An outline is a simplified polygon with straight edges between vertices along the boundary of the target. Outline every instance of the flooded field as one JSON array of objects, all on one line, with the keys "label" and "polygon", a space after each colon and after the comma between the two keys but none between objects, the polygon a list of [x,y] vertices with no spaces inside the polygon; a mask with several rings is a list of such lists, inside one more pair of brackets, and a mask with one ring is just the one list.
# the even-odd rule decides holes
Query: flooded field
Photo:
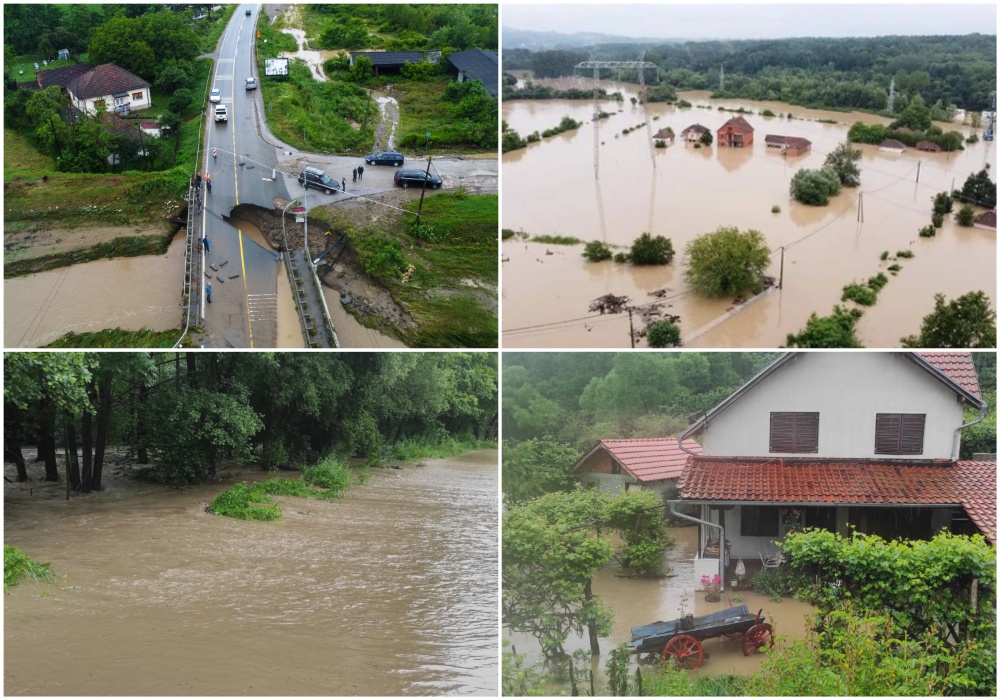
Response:
[{"label": "flooded field", "polygon": [[184,233],[179,233],[163,256],[127,257],[94,261],[4,280],[4,347],[41,347],[72,331],[79,333],[119,327],[126,330],[150,329],[156,331],[177,328],[181,322],[180,296],[184,258]]},{"label": "flooded field", "polygon": [[[56,584],[27,583],[5,595],[5,695],[497,695],[496,589],[497,571],[496,540],[497,451],[482,451],[447,460],[428,460],[426,466],[374,472],[370,480],[339,501],[281,499],[285,517],[274,523],[246,522],[210,515],[204,509],[224,485],[172,490],[113,479],[104,493],[62,501],[59,484],[5,484],[5,540],[53,567],[60,577]],[[260,478],[259,472],[247,472],[239,478]]]},{"label": "flooded field", "polygon": [[[594,579],[593,590],[615,614],[611,637],[600,639],[602,656],[595,664],[595,673],[602,673],[608,652],[617,645],[631,640],[630,628],[662,620],[676,619],[689,612],[699,616],[729,608],[730,591],[724,591],[721,602],[709,603],[693,588],[697,527],[683,527],[670,529],[677,545],[666,555],[673,576],[657,579],[636,579],[619,577],[615,568],[603,569]],[[753,613],[763,608],[763,614],[774,627],[776,638],[800,639],[805,637],[807,615],[814,609],[808,605],[785,597],[779,604],[751,591],[740,591],[743,601]],[[703,644],[706,655],[702,668],[688,672],[693,675],[748,674],[758,669],[762,657],[758,655],[743,656],[740,640],[710,639]],[[533,661],[541,660],[541,650],[533,637],[505,630],[504,638]],[[569,638],[565,645],[566,651],[589,650],[589,640],[584,636]],[[633,671],[637,663],[633,657]]]},{"label": "flooded field", "polygon": [[[588,263],[581,256],[582,246],[559,246],[509,239],[503,243],[504,347],[629,347],[628,315],[590,318],[589,301],[608,293],[629,296],[633,304],[649,303],[653,290],[667,290],[666,313],[680,316],[684,343],[696,347],[775,347],[786,342],[786,334],[801,331],[811,313],[829,314],[848,282],[866,280],[895,261],[879,261],[883,251],[911,250],[916,257],[898,261],[902,268],[859,322],[858,337],[869,347],[898,347],[900,337],[918,332],[922,318],[932,310],[935,292],[953,298],[970,291],[983,290],[996,302],[996,232],[957,226],[950,216],[935,238],[918,238],[917,231],[930,222],[932,196],[962,184],[968,175],[996,163],[994,144],[981,142],[956,153],[922,153],[910,148],[898,156],[861,144],[861,188],[844,190],[825,207],[809,207],[790,200],[789,179],[801,167],[818,168],[855,121],[889,122],[875,115],[808,110],[778,103],[709,99],[707,92],[680,93],[696,106],[687,110],[660,104],[649,105],[653,132],[671,126],[676,134],[698,122],[714,132],[733,115],[717,107],[753,109],[754,114],[744,115],[755,129],[752,149],[695,148],[680,141],[651,155],[642,106],[631,105],[636,86],[602,81],[603,88],[622,91],[626,101],[603,103],[612,116],[600,123],[599,167],[596,181],[591,101],[505,101],[502,118],[522,136],[557,125],[564,115],[586,123],[584,127],[504,155],[503,227],[535,235],[564,235],[626,247],[644,231],[671,238],[678,255],[671,266],[644,268],[610,262]],[[785,245],[784,285],[720,322],[733,306],[733,299],[705,300],[689,295],[683,277],[683,251],[689,240],[724,225],[761,230],[773,250]],[[765,147],[766,134],[806,137],[812,142],[812,153],[788,158]],[[591,80],[539,81],[563,87],[592,87]],[[765,109],[796,116],[792,119],[758,116]],[[774,253],[769,274],[779,277],[779,255]],[[864,223],[857,221],[862,192]],[[622,130],[642,127],[624,136]]]}]

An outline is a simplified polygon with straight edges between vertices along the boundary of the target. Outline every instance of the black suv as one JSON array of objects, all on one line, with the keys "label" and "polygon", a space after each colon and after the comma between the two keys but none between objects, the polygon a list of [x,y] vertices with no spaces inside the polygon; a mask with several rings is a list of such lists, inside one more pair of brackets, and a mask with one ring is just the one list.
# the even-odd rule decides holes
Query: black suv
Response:
[{"label": "black suv", "polygon": [[298,182],[306,188],[311,187],[321,190],[326,194],[331,194],[339,190],[339,183],[331,178],[322,171],[316,168],[310,167],[305,167],[298,177]]},{"label": "black suv", "polygon": [[437,175],[432,173],[428,175],[424,170],[414,169],[403,169],[397,171],[394,176],[394,183],[405,188],[412,186],[417,187],[423,187],[426,179],[426,187],[433,189],[439,189],[442,185],[442,179]]},{"label": "black suv", "polygon": [[404,157],[401,153],[395,152],[388,151],[371,154],[365,157],[365,163],[372,165],[391,165],[398,167],[404,163]]}]

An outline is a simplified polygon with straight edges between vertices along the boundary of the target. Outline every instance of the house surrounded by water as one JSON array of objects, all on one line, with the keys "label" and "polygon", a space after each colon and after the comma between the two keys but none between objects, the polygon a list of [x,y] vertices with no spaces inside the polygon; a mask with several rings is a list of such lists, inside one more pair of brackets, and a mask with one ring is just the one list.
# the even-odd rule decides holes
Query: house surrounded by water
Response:
[{"label": "house surrounded by water", "polygon": [[697,123],[689,126],[680,132],[680,137],[685,141],[691,143],[698,142],[704,133],[708,133],[711,131],[707,128]]},{"label": "house surrounded by water", "polygon": [[700,455],[701,447],[694,439],[685,440],[683,450],[675,437],[646,439],[611,439],[601,440],[590,448],[573,466],[570,473],[584,483],[607,492],[616,493],[637,489],[652,490],[665,500],[678,497],[677,482],[687,461],[690,452]]},{"label": "house surrounded by water", "polygon": [[673,505],[699,506],[701,522],[695,576],[719,572],[718,541],[731,544],[731,560],[756,561],[764,552],[776,552],[775,542],[795,528],[816,527],[847,535],[852,529],[888,538],[928,539],[943,528],[959,534],[979,534],[996,543],[996,458],[959,460],[962,431],[985,418],[986,408],[970,353],[876,353],[792,352],[784,354],[696,421],[677,439],[685,445],[696,435],[701,436],[702,451],[691,450],[678,484],[680,497]]},{"label": "house surrounded by water", "polygon": [[743,116],[739,115],[731,118],[717,131],[717,142],[720,147],[724,147],[743,148],[752,146],[753,142],[754,129]]},{"label": "house surrounded by water", "polygon": [[786,156],[796,156],[808,153],[811,149],[811,142],[807,139],[799,137],[767,134],[765,137],[765,143],[768,149],[774,149]]}]

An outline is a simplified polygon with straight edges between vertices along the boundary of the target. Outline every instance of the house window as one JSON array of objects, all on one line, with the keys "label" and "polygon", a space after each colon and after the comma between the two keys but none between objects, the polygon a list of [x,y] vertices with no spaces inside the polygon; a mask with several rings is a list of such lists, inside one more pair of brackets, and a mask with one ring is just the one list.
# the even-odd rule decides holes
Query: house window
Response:
[{"label": "house window", "polygon": [[135,100],[140,101],[144,99],[144,95],[141,91],[139,92],[132,93],[132,99]]},{"label": "house window", "polygon": [[617,475],[621,473],[621,469],[619,463],[616,461],[612,460],[611,467],[611,472],[613,475]]},{"label": "house window", "polygon": [[818,453],[818,432],[819,412],[771,412],[770,417],[770,443],[769,452],[774,453]]},{"label": "house window", "polygon": [[777,537],[779,533],[779,506],[747,506],[743,505],[741,509],[741,536],[758,536]]},{"label": "house window", "polygon": [[901,455],[917,455],[923,453],[925,414],[880,413],[876,415],[875,454]]}]

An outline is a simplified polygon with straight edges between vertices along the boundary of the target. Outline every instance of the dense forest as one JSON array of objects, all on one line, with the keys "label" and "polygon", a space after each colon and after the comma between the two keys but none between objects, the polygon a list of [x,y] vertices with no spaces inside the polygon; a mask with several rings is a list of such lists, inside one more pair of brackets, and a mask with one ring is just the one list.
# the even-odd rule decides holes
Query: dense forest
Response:
[{"label": "dense forest", "polygon": [[[775,359],[778,353],[745,352],[733,353],[706,352],[662,353],[515,353],[504,353],[502,414],[504,442],[503,459],[503,491],[507,501],[519,501],[572,486],[566,470],[599,439],[674,437],[690,425],[695,415],[710,409]],[[996,356],[992,353],[974,353],[980,384],[991,411],[985,421],[962,432],[962,458],[969,458],[972,452],[994,452],[996,443]],[[970,420],[979,414],[972,410]]]},{"label": "dense forest", "polygon": [[497,435],[497,355],[486,353],[129,353],[6,353],[4,379],[4,462],[16,464],[18,482],[29,479],[22,446],[35,445],[45,469],[45,481],[57,481],[63,464],[57,458],[57,445],[65,455],[78,455],[67,464],[71,488],[83,492],[101,490],[106,454],[110,448],[126,452],[131,475],[170,485],[212,481],[222,463],[257,463],[265,469],[301,467],[330,455],[367,458],[373,465],[415,454],[452,453],[495,442]]},{"label": "dense forest", "polygon": [[[696,41],[648,46],[643,59],[659,66],[655,76],[645,75],[645,83],[663,82],[677,89],[713,90],[713,97],[775,100],[815,108],[886,110],[890,82],[895,78],[895,110],[902,111],[917,94],[929,105],[954,106],[971,110],[989,109],[996,86],[996,36],[975,34],[966,36],[903,36],[860,38],[806,38],[735,41]],[[573,75],[575,64],[587,60],[636,60],[643,47],[623,44],[598,46],[588,50],[558,50],[533,53],[523,48],[504,52],[504,70],[531,70],[539,79]],[[637,82],[634,74],[616,74],[617,79]],[[720,89],[720,67],[725,69],[725,90]]]}]

